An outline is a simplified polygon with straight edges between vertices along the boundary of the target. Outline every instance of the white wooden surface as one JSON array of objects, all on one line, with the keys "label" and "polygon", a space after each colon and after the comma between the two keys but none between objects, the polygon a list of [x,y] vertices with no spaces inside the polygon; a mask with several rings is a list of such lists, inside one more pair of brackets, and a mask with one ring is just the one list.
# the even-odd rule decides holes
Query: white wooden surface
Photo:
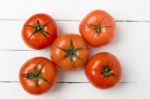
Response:
[{"label": "white wooden surface", "polygon": [[[150,0],[83,0],[20,0],[0,0],[0,99],[11,99],[9,98],[18,99],[73,99],[92,99],[102,98],[107,99],[142,99],[140,98],[149,99],[150,97],[149,91],[150,89],[150,74],[149,72],[150,68],[149,64],[150,64],[149,58],[150,54],[150,11],[149,13],[150,5]],[[27,18],[34,14],[39,12],[43,12],[49,14],[54,17],[58,25],[59,29],[59,34],[62,32],[73,32],[78,33],[78,26],[81,20],[86,14],[95,9],[101,9],[105,10],[111,14],[115,18],[117,27],[117,33],[116,37],[112,43],[106,46],[96,49],[92,48],[91,55],[103,51],[107,51],[111,52],[116,55],[119,59],[122,65],[123,72],[123,76],[119,84],[115,87],[111,89],[107,90],[99,90],[95,88],[89,83],[84,74],[84,70],[77,71],[73,72],[67,72],[59,71],[57,83],[55,87],[49,92],[41,96],[33,96],[26,93],[21,87],[18,81],[18,73],[21,66],[25,61],[32,57],[39,56],[44,56],[49,58],[49,48],[39,51],[31,49],[26,46],[21,39],[21,29],[23,24]]]}]

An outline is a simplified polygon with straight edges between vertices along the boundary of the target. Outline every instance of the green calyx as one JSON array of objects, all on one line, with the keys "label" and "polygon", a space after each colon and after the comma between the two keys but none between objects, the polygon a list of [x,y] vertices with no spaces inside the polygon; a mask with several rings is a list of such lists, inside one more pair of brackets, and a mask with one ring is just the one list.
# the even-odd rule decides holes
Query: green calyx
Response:
[{"label": "green calyx", "polygon": [[38,21],[40,20],[36,20],[37,24],[35,26],[33,25],[25,25],[28,26],[34,29],[33,33],[31,33],[30,37],[29,35],[29,39],[35,34],[37,33],[41,33],[44,37],[49,38],[47,37],[51,34],[49,33],[44,29],[45,27],[46,26],[47,26],[49,22],[48,22],[43,25]]},{"label": "green calyx", "polygon": [[23,74],[23,77],[30,79],[35,81],[37,87],[38,85],[39,80],[42,80],[48,83],[49,83],[48,80],[47,81],[44,77],[43,79],[41,72],[42,73],[43,68],[44,64],[43,63],[41,67],[38,71],[38,65],[39,67],[41,62],[39,62],[39,64],[38,62],[34,68],[34,70],[30,73]]},{"label": "green calyx", "polygon": [[96,33],[98,34],[102,32],[102,28],[104,27],[100,26],[96,26],[95,29]]},{"label": "green calyx", "polygon": [[35,26],[35,31],[39,32],[44,31],[44,27],[43,26],[39,24],[40,25]]},{"label": "green calyx", "polygon": [[104,21],[106,17],[103,17],[100,21],[98,25],[91,24],[87,25],[94,30],[96,30],[94,31],[98,34],[101,34],[104,28],[110,28],[112,26],[106,26],[102,25],[103,20]]},{"label": "green calyx", "polygon": [[75,57],[79,59],[82,59],[77,55],[77,51],[82,50],[82,48],[75,48],[74,44],[73,46],[73,41],[71,39],[70,44],[70,45],[69,49],[65,49],[60,47],[58,48],[66,53],[66,56],[65,54],[64,58],[69,57],[69,58],[71,61],[72,63],[73,61],[74,56]]},{"label": "green calyx", "polygon": [[102,74],[106,77],[110,77],[110,76],[114,75],[112,68],[110,66],[106,66],[102,69],[101,74]]}]

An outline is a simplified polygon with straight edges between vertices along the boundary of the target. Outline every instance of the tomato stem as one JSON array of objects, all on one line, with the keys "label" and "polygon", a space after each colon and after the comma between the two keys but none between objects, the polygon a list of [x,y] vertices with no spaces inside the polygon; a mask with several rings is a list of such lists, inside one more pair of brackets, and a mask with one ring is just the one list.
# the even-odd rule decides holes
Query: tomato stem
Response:
[{"label": "tomato stem", "polygon": [[75,48],[74,44],[73,46],[73,41],[71,39],[70,44],[70,45],[69,49],[65,49],[60,47],[58,48],[66,53],[67,54],[63,57],[66,58],[64,57],[69,57],[69,58],[71,61],[72,63],[73,61],[74,56],[75,57],[79,59],[82,59],[77,55],[77,51],[84,49],[82,48]]},{"label": "tomato stem", "polygon": [[87,25],[89,26],[93,29],[95,30],[95,31],[98,35],[101,34],[104,28],[110,28],[112,26],[106,26],[102,25],[102,23],[105,19],[106,17],[107,16],[103,17],[100,21],[98,25],[91,24]]},{"label": "tomato stem", "polygon": [[39,62],[39,64],[38,62],[34,68],[34,70],[30,73],[23,74],[24,77],[30,79],[34,80],[36,84],[37,87],[38,85],[39,80],[42,80],[48,83],[49,85],[48,79],[47,81],[44,77],[43,79],[41,72],[42,74],[43,67],[45,63],[44,62],[39,70],[38,69],[37,67],[40,66],[41,62]]},{"label": "tomato stem", "polygon": [[102,73],[105,77],[109,77],[113,75],[114,75],[112,68],[109,66],[104,66],[104,67],[101,72],[101,75]]},{"label": "tomato stem", "polygon": [[96,26],[95,29],[97,34],[101,33],[102,31],[102,27],[100,26]]},{"label": "tomato stem", "polygon": [[41,33],[43,36],[47,38],[49,34],[50,36],[50,33],[49,33],[44,29],[46,25],[47,26],[49,23],[50,22],[47,22],[43,25],[42,26],[39,20],[35,20],[37,21],[37,25],[33,26],[35,25],[25,25],[28,26],[34,29],[34,33],[33,31],[29,37],[29,40],[34,34],[39,33]]}]

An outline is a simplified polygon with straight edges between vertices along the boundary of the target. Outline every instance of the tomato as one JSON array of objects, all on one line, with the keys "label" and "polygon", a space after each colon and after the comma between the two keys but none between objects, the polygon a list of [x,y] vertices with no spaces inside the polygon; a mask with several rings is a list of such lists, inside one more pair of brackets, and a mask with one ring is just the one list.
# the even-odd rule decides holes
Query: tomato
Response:
[{"label": "tomato", "polygon": [[95,87],[103,89],[109,88],[115,85],[119,82],[121,75],[121,67],[119,62],[117,58],[113,55],[107,52],[101,52],[103,53],[99,53],[91,57],[91,58],[88,62],[86,66],[85,72],[87,77],[89,80]]},{"label": "tomato", "polygon": [[23,65],[20,70],[19,77],[20,82],[22,86],[28,93],[33,94],[41,94],[47,91],[54,85],[57,74],[57,70],[55,64],[53,62],[46,58],[42,57],[37,57],[33,58],[29,60],[25,63]]},{"label": "tomato", "polygon": [[89,49],[86,43],[81,37],[82,36],[80,36],[76,34],[64,34],[66,35],[61,35],[58,37],[57,38],[54,42],[51,47],[50,54],[51,52],[51,58],[54,63],[60,68],[64,70],[76,70],[84,66],[87,61],[89,53]]},{"label": "tomato", "polygon": [[36,49],[41,49],[45,48],[53,43],[54,39],[55,40],[57,36],[57,27],[55,22],[52,18],[51,16],[44,14],[38,14],[34,15],[27,20],[24,25],[22,31],[22,37],[25,43],[30,47]]},{"label": "tomato", "polygon": [[95,47],[99,47],[107,44],[112,41],[113,38],[115,33],[115,24],[114,20],[109,14],[104,11],[100,10],[95,10],[90,13],[82,20],[80,24],[79,29],[81,35],[85,40],[86,41],[92,46]]}]

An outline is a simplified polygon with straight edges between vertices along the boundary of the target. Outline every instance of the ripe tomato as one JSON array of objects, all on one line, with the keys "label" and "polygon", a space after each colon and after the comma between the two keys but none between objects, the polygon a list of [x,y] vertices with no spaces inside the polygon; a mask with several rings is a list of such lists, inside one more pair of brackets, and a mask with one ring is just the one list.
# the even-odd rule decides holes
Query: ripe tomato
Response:
[{"label": "ripe tomato", "polygon": [[33,94],[41,94],[47,91],[54,85],[57,73],[57,70],[55,64],[51,61],[46,58],[42,57],[37,57],[33,58],[29,60],[25,63],[23,65],[20,70],[19,77],[20,82],[22,86],[28,93]]},{"label": "ripe tomato", "polygon": [[99,53],[95,55],[88,61],[85,71],[87,77],[92,84],[97,87],[100,88],[104,89],[109,88],[113,86],[120,80],[121,74],[121,69],[120,64],[117,58],[113,55],[107,52],[101,52],[103,53]]},{"label": "ripe tomato", "polygon": [[100,10],[96,10],[90,13],[81,21],[79,29],[82,36],[90,45],[94,47],[98,47],[109,43],[113,39],[115,30],[115,24],[114,20],[109,14],[104,11]]},{"label": "ripe tomato", "polygon": [[51,48],[50,53],[51,51],[51,57],[52,61],[54,61],[58,67],[64,70],[75,70],[80,68],[84,66],[87,61],[89,53],[89,49],[86,43],[79,35],[75,34],[65,34],[67,35],[62,35],[58,37],[57,38],[52,45]]},{"label": "ripe tomato", "polygon": [[55,21],[52,18],[52,17],[45,14],[38,14],[34,15],[27,20],[24,25],[22,31],[22,37],[25,43],[30,47],[36,49],[42,49],[48,46],[53,43],[54,39],[55,40],[57,36],[57,29]]}]

